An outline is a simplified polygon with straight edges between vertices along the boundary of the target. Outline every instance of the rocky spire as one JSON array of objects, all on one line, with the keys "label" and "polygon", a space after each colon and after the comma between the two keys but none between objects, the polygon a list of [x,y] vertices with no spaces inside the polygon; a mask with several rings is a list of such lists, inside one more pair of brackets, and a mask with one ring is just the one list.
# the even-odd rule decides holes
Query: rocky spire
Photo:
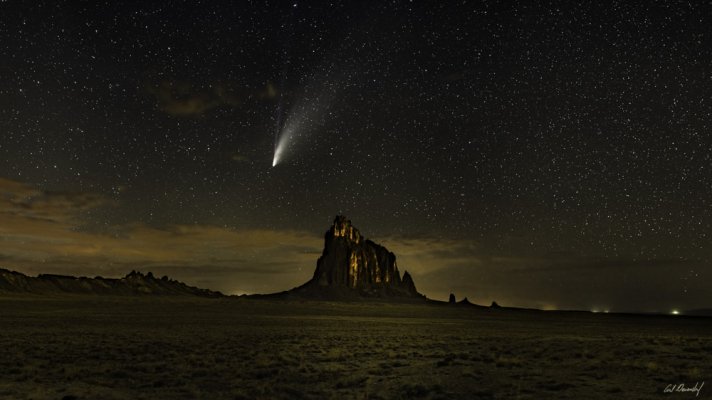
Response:
[{"label": "rocky spire", "polygon": [[317,266],[312,280],[303,287],[317,288],[322,287],[350,289],[366,296],[390,296],[423,297],[417,291],[410,275],[406,272],[402,279],[396,263],[396,256],[384,247],[364,238],[346,217],[339,215],[334,220],[332,225],[325,235],[324,250],[317,262]]}]

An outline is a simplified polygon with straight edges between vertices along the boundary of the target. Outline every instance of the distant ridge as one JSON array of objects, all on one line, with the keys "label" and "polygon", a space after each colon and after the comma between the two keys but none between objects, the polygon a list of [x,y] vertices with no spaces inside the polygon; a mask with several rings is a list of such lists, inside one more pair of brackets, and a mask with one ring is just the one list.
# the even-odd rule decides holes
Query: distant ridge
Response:
[{"label": "distant ridge", "polygon": [[418,292],[411,275],[406,271],[401,278],[396,261],[396,256],[386,248],[362,237],[360,233],[345,216],[338,215],[325,235],[325,242],[323,252],[319,259],[312,279],[301,286],[274,296],[280,296],[336,300],[348,300],[370,298],[396,300],[424,300],[425,296]]},{"label": "distant ridge", "polygon": [[140,272],[134,271],[119,279],[98,277],[94,278],[47,274],[42,274],[35,277],[30,277],[21,273],[0,268],[0,293],[57,294],[73,294],[116,295],[122,296],[137,295],[182,296],[215,297],[223,297],[223,293],[194,287],[167,277],[157,278],[150,272],[144,275]]}]

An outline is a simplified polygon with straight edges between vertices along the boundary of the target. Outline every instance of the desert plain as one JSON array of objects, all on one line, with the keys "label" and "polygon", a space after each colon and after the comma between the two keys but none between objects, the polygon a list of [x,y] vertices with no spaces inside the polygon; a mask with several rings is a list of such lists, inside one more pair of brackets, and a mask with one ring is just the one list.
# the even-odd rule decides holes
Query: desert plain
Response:
[{"label": "desert plain", "polygon": [[124,297],[70,295],[60,296],[9,295],[0,297],[0,399],[474,399],[696,399],[712,397],[712,318],[657,315],[597,314],[585,312],[552,312],[481,308],[447,305],[358,302],[351,303],[233,298],[208,299],[164,296]]}]

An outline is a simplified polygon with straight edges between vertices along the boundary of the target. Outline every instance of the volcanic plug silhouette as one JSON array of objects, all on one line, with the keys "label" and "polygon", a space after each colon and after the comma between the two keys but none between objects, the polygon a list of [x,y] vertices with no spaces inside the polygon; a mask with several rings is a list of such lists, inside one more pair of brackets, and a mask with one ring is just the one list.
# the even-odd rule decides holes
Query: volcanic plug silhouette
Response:
[{"label": "volcanic plug silhouette", "polygon": [[337,216],[332,225],[325,235],[324,249],[319,259],[312,279],[303,285],[288,292],[289,294],[304,297],[328,298],[332,299],[364,297],[381,298],[424,299],[425,297],[417,291],[412,278],[407,271],[401,276],[396,263],[396,256],[384,247],[364,238],[345,216]]}]

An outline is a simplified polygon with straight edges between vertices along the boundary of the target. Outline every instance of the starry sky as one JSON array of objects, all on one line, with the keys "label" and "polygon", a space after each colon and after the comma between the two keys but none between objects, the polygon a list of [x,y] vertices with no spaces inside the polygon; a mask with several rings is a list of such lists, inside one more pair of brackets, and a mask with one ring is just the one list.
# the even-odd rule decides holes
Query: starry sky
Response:
[{"label": "starry sky", "polygon": [[[712,5],[708,2],[507,2],[503,1],[243,2],[29,2],[0,1],[0,266],[30,274],[63,273],[119,277],[134,269],[169,275],[195,285],[235,294],[280,291],[296,286],[311,278],[328,227],[336,214],[346,214],[363,234],[397,253],[400,270],[410,270],[421,293],[442,300],[451,292],[475,302],[531,307],[663,312],[712,306],[712,295],[708,288],[712,273],[712,97]],[[273,167],[276,145],[284,141],[278,163]]]}]

